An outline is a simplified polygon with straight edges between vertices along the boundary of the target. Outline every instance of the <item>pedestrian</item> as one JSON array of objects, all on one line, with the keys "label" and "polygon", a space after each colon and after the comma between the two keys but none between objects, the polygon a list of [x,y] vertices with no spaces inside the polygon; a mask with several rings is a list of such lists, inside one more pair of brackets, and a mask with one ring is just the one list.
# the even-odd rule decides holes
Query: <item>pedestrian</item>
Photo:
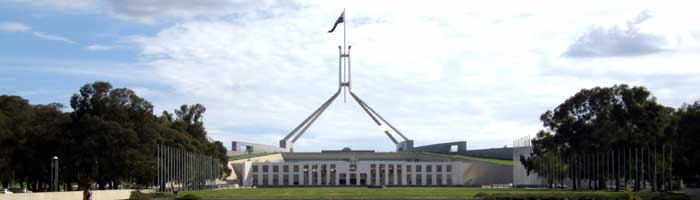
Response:
[{"label": "pedestrian", "polygon": [[92,200],[92,192],[91,190],[92,188],[91,184],[92,185],[88,180],[88,182],[84,188],[83,196],[83,200]]}]

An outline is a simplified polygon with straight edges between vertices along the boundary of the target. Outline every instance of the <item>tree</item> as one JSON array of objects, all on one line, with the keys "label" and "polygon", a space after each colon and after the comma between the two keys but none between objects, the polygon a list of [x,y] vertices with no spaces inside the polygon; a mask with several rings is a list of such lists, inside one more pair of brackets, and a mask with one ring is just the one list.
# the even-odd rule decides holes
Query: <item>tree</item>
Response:
[{"label": "tree", "polygon": [[[643,87],[630,87],[624,84],[611,87],[597,87],[590,89],[583,89],[568,99],[553,110],[546,111],[540,118],[543,123],[544,128],[533,141],[533,155],[531,159],[536,160],[540,156],[551,154],[561,155],[565,157],[574,157],[588,153],[601,154],[605,160],[609,152],[626,148],[657,147],[670,143],[673,132],[673,115],[674,109],[658,104],[650,92]],[[541,171],[536,164],[523,159],[523,164],[529,167],[528,170]],[[574,188],[577,188],[577,181],[574,181]],[[579,179],[573,175],[572,180]],[[598,189],[605,185],[597,185]],[[600,176],[594,178],[599,179],[604,177]],[[596,182],[603,184],[602,180]]]},{"label": "tree", "polygon": [[674,170],[673,172],[681,177],[685,183],[695,187],[700,187],[700,165],[700,138],[700,101],[697,101],[692,104],[682,106],[677,112],[678,121],[677,124],[677,134],[673,141],[675,141],[673,146],[677,153],[674,153],[674,157],[673,164]]}]

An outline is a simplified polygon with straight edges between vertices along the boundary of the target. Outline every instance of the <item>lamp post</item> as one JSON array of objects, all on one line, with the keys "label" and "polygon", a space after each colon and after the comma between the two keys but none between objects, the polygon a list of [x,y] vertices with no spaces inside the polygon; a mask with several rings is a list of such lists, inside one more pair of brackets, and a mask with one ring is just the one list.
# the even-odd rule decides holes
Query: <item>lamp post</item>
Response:
[{"label": "lamp post", "polygon": [[53,191],[60,191],[60,189],[58,187],[58,178],[59,170],[58,168],[59,160],[57,156],[54,156],[51,161],[51,186],[50,190]]}]

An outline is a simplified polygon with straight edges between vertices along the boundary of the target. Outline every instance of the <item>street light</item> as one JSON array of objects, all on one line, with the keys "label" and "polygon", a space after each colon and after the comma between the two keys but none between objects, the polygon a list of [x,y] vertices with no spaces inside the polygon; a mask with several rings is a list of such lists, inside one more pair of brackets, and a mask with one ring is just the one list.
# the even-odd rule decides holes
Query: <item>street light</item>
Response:
[{"label": "street light", "polygon": [[56,156],[54,156],[51,161],[51,186],[50,190],[53,191],[59,191],[58,185],[58,181],[59,167],[58,169],[59,162],[59,158]]}]

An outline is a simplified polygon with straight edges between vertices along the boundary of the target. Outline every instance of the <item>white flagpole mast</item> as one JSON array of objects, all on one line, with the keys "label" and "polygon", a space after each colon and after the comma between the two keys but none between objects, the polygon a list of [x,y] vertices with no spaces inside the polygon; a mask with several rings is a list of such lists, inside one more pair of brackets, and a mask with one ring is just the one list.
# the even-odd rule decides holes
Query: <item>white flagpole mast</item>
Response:
[{"label": "white flagpole mast", "polygon": [[[343,36],[343,51],[346,56],[346,59],[343,60],[343,66],[344,64],[343,71],[345,72],[343,76],[344,82],[347,83],[348,70],[347,69],[347,59],[349,56],[347,49],[346,42],[346,24],[348,23],[346,19],[345,13],[345,9],[344,9],[342,14],[343,20],[343,27],[344,31]],[[345,93],[346,88],[344,86],[343,88],[343,100],[345,104],[346,102],[346,91]]]}]

